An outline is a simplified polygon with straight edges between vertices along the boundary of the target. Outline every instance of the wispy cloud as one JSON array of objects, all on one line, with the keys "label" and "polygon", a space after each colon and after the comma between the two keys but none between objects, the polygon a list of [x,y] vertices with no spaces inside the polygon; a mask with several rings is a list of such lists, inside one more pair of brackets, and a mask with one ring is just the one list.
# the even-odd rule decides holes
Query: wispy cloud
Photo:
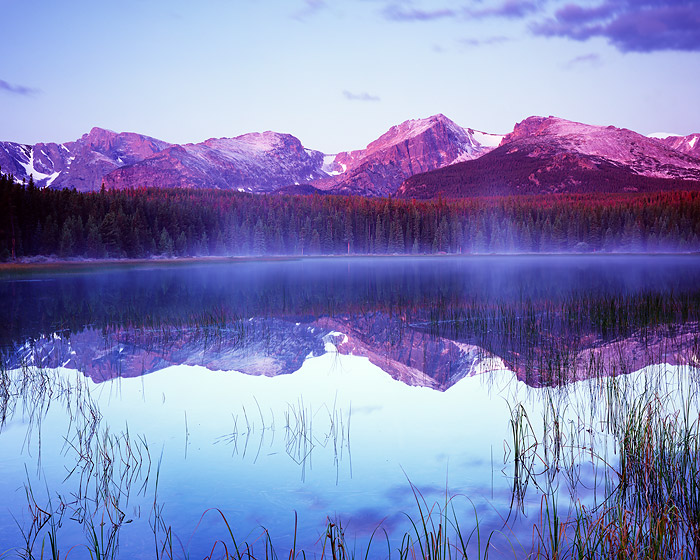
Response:
[{"label": "wispy cloud", "polygon": [[533,24],[531,28],[535,34],[551,37],[564,37],[580,41],[598,37],[604,38],[622,52],[650,52],[667,50],[688,51],[700,51],[700,2],[696,0],[602,0],[596,7],[580,2],[570,2],[555,12],[554,16]]},{"label": "wispy cloud", "polygon": [[20,85],[12,84],[4,80],[0,80],[0,91],[4,91],[12,94],[26,96],[30,96],[35,95],[40,90]]},{"label": "wispy cloud", "polygon": [[415,7],[412,2],[405,2],[401,3],[395,2],[389,3],[382,11],[383,16],[387,19],[398,22],[425,21],[454,18],[467,19],[500,18],[513,19],[521,19],[539,10],[542,0],[502,0],[487,7],[479,0],[473,0],[469,2],[464,2],[457,6],[443,7],[427,9]]},{"label": "wispy cloud", "polygon": [[366,92],[355,93],[345,90],[342,93],[345,98],[352,101],[377,102],[381,100],[378,96],[370,94]]},{"label": "wispy cloud", "polygon": [[393,3],[385,7],[382,13],[386,19],[399,22],[416,21],[428,21],[449,18],[454,18],[460,13],[450,8],[443,8],[426,10]]},{"label": "wispy cloud", "polygon": [[467,38],[461,39],[460,42],[463,45],[469,47],[474,47],[492,45],[501,44],[510,41],[509,37],[501,36],[494,36],[481,39]]},{"label": "wispy cloud", "polygon": [[325,0],[304,0],[302,7],[300,9],[293,13],[291,17],[299,21],[305,21],[328,7]]},{"label": "wispy cloud", "polygon": [[574,58],[567,62],[565,66],[568,69],[573,69],[579,66],[584,66],[588,65],[592,66],[596,66],[600,65],[602,61],[600,55],[595,53],[588,53],[590,54],[581,55]]},{"label": "wispy cloud", "polygon": [[505,0],[494,6],[479,8],[466,8],[465,13],[468,17],[480,19],[492,17],[496,18],[517,19],[522,19],[540,10],[540,2],[528,0]]}]

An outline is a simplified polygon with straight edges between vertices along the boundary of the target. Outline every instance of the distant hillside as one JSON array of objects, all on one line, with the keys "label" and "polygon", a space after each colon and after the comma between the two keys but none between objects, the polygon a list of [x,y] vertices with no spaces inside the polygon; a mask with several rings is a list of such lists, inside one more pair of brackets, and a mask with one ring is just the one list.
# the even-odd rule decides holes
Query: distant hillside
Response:
[{"label": "distant hillside", "polygon": [[696,190],[700,179],[700,134],[651,138],[626,129],[589,125],[552,117],[530,117],[515,125],[512,132],[504,136],[462,127],[441,114],[422,119],[409,120],[395,126],[360,150],[329,154],[305,147],[297,137],[276,132],[250,133],[231,138],[212,138],[203,142],[176,145],[135,133],[121,133],[95,128],[74,142],[27,145],[0,141],[0,168],[21,181],[30,182],[41,188],[74,188],[80,191],[98,191],[103,184],[109,189],[166,188],[221,189],[259,194],[278,193],[296,194],[319,193],[378,197],[395,196],[412,198],[457,197],[567,193],[609,193]]},{"label": "distant hillside", "polygon": [[669,146],[662,140],[648,138],[628,130],[611,127],[597,127],[554,118],[531,117],[516,126],[513,132],[505,137],[498,148],[474,160],[445,167],[435,171],[415,175],[404,182],[398,190],[397,196],[411,198],[491,196],[567,193],[573,194],[671,191],[676,190],[696,190],[700,188],[700,159]]}]

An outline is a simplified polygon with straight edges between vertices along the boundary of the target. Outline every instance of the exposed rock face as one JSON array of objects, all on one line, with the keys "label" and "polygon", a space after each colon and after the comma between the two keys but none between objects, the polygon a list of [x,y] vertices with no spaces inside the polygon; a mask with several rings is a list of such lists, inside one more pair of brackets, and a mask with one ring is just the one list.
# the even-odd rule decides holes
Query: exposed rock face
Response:
[{"label": "exposed rock face", "polygon": [[573,193],[604,193],[643,192],[684,189],[689,190],[700,190],[700,159],[674,149],[655,139],[649,138],[625,129],[592,126],[551,117],[531,117],[516,125],[512,133],[504,137],[499,147],[475,160],[457,164],[407,179],[398,190],[397,195],[405,197],[430,198],[437,196],[462,196]]},{"label": "exposed rock face", "polygon": [[675,150],[700,158],[700,132],[686,136],[668,136],[664,138],[657,138],[658,141]]},{"label": "exposed rock face", "polygon": [[511,149],[529,147],[535,147],[546,153],[559,153],[578,154],[619,164],[640,175],[663,178],[700,179],[700,161],[660,142],[632,131],[611,126],[603,127],[574,122],[549,116],[551,117],[530,117],[515,125],[514,131],[504,137],[501,146],[511,145]]},{"label": "exposed rock face", "polygon": [[0,141],[0,167],[20,180],[29,180],[30,174],[38,187],[73,188],[82,191],[98,190],[103,182],[110,188],[156,187],[221,188],[257,193],[313,194],[317,193],[415,197],[456,196],[604,192],[635,192],[700,188],[691,181],[700,181],[700,134],[652,139],[625,129],[587,125],[552,117],[531,117],[517,124],[512,132],[504,137],[463,128],[441,114],[424,119],[410,120],[395,126],[362,150],[329,155],[305,148],[295,136],[273,132],[245,134],[234,138],[211,139],[197,144],[175,145],[136,133],[117,133],[97,128],[74,142],[27,145]]},{"label": "exposed rock face", "polygon": [[288,134],[266,132],[246,134],[235,138],[211,139],[199,144],[191,144],[172,146],[146,159],[113,171],[104,178],[108,187],[122,188],[141,187],[158,187],[162,188],[183,187],[233,189],[252,192],[269,192],[286,185],[305,183],[327,176],[322,170],[323,156],[321,152],[305,149],[297,138]]},{"label": "exposed rock face", "polygon": [[132,133],[118,133],[94,127],[90,133],[84,135],[76,141],[62,144],[50,143],[41,143],[31,146],[7,142],[0,142],[0,162],[3,172],[10,173],[19,179],[29,180],[30,175],[38,187],[67,188],[74,188],[80,191],[90,191],[99,190],[106,174],[119,167],[135,163],[148,157],[171,145],[165,142],[143,135]]},{"label": "exposed rock face", "polygon": [[[455,162],[475,158],[496,146],[502,137],[462,128],[441,114],[426,119],[407,121],[392,128],[364,149],[330,156],[305,148],[295,136],[273,132],[253,133],[231,138],[212,139],[196,144],[174,145],[134,133],[118,133],[96,128],[75,142],[29,146],[8,142],[0,143],[0,165],[5,172],[27,181],[31,174],[39,187],[74,188],[83,191],[98,190],[103,182],[110,188],[158,187],[221,188],[265,194],[280,189],[287,193],[311,193],[310,185],[322,192],[379,196],[392,195],[405,179],[416,173],[433,170]],[[302,189],[288,188],[296,185],[308,185]]]},{"label": "exposed rock face", "polygon": [[382,196],[393,195],[404,180],[415,174],[440,168],[455,162],[473,159],[488,152],[502,137],[463,129],[442,114],[425,119],[408,121],[393,127],[386,133],[362,150],[339,153],[325,168],[333,177],[316,182],[314,186],[320,189],[341,194],[357,194],[367,196]]}]

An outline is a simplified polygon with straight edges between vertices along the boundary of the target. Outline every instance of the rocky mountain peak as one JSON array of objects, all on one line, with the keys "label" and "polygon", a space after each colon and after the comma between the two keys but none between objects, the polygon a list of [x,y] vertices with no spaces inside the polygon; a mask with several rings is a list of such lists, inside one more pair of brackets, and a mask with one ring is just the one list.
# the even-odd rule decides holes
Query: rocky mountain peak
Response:
[{"label": "rocky mountain peak", "polygon": [[[624,128],[591,125],[552,116],[531,116],[516,124],[511,133],[501,136],[461,127],[442,113],[423,118],[408,120],[393,126],[363,149],[331,155],[306,148],[299,139],[289,134],[270,131],[249,133],[234,137],[212,138],[200,143],[175,145],[144,135],[95,127],[75,141],[62,144],[42,143],[32,146],[0,141],[0,165],[5,172],[28,181],[30,174],[39,187],[97,190],[103,182],[113,188],[154,187],[219,188],[261,193],[287,188],[286,192],[320,192],[369,196],[394,196],[404,181],[414,176],[477,160],[480,164],[470,167],[475,174],[469,181],[469,192],[481,192],[478,182],[488,175],[492,184],[488,189],[505,188],[507,192],[565,192],[572,189],[588,189],[578,183],[596,181],[604,168],[608,176],[601,188],[609,189],[620,181],[635,182],[634,176],[679,180],[700,180],[700,134],[650,138]],[[433,196],[421,191],[422,179],[409,191],[405,189],[398,194]],[[467,192],[456,186],[465,174],[461,171],[449,179],[456,192]],[[525,168],[530,169],[524,177],[520,176]],[[633,190],[643,187],[627,186]]]},{"label": "rocky mountain peak", "polygon": [[695,157],[700,157],[700,133],[694,133],[686,136],[670,135],[663,135],[663,137],[656,137],[656,140],[670,148]]},{"label": "rocky mountain peak", "polygon": [[[473,159],[492,149],[499,142],[488,135],[471,130],[464,129],[442,114],[438,114],[422,119],[408,120],[392,127],[363,150],[339,153],[324,165],[324,170],[335,176],[317,181],[314,186],[324,191],[382,196],[393,195],[404,180],[414,174],[437,169],[458,161]],[[478,140],[480,135],[487,144],[483,144]]]},{"label": "rocky mountain peak", "polygon": [[454,134],[467,136],[464,130],[442,114],[438,114],[422,119],[408,120],[398,125],[393,126],[385,133],[367,146],[366,151],[370,153],[403,142],[421,135],[436,127],[442,127],[443,131],[449,131]]},{"label": "rocky mountain peak", "polygon": [[270,131],[264,132],[259,132],[247,133],[236,137],[228,138],[212,138],[205,141],[203,145],[217,150],[232,151],[251,154],[261,154],[267,152],[271,153],[289,150],[299,154],[304,148],[300,140],[292,135]]}]

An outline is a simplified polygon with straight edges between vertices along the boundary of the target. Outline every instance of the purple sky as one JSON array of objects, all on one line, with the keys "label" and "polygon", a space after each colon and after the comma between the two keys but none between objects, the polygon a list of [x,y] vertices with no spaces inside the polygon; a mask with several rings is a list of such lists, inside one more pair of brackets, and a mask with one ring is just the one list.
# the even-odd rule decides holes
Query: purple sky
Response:
[{"label": "purple sky", "polygon": [[27,143],[74,140],[95,125],[118,131],[136,131],[179,144],[267,129],[295,134],[308,147],[330,152],[363,147],[395,123],[442,112],[463,126],[498,133],[510,132],[514,123],[532,114],[553,115],[589,123],[625,127],[644,133],[665,132],[684,134],[700,131],[700,0],[513,0],[419,1],[351,0],[202,0],[198,1],[124,0],[117,2],[73,1],[69,2],[0,0],[3,26],[0,68],[0,139]]}]

